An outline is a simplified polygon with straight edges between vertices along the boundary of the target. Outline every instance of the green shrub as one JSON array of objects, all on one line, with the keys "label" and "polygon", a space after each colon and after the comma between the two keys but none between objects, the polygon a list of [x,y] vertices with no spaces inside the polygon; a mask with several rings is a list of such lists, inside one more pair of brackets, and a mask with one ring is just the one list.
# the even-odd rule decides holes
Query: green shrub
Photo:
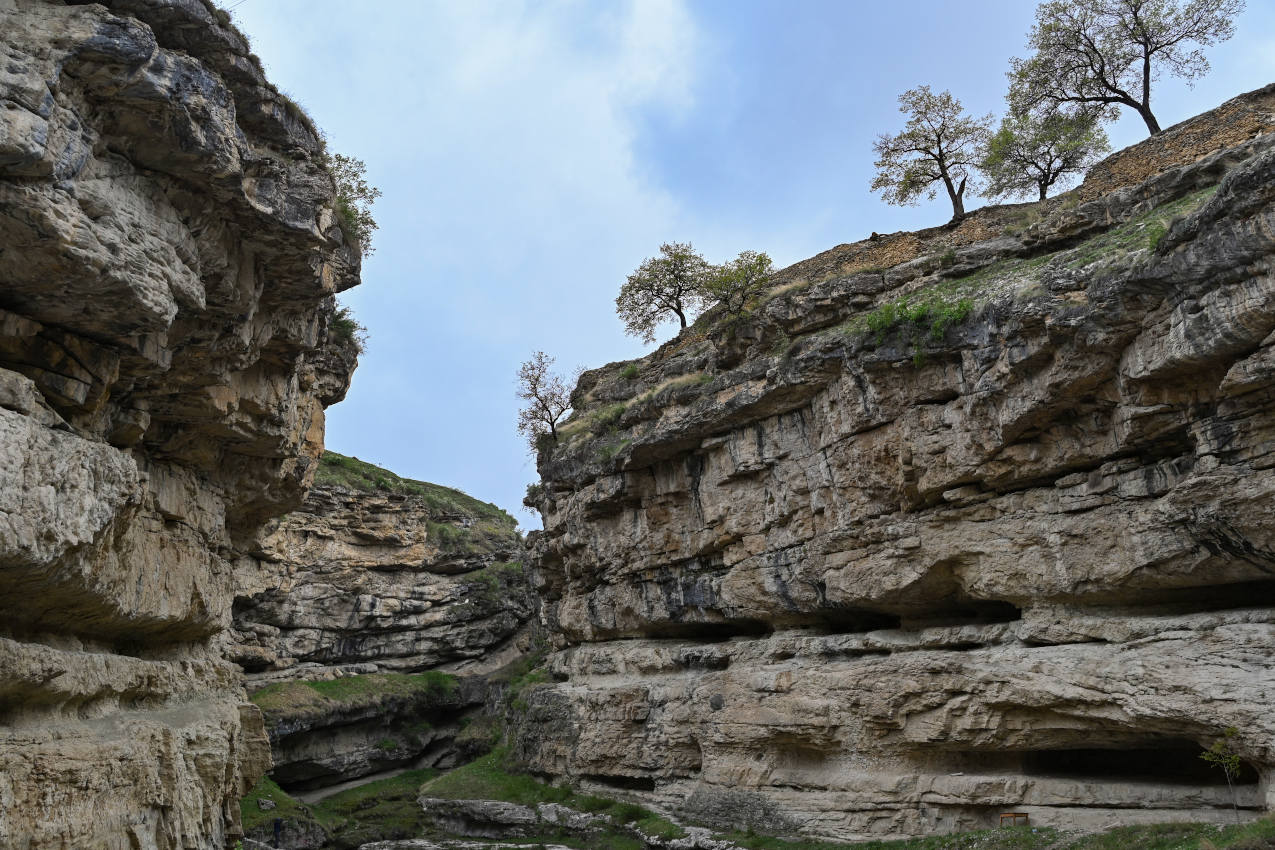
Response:
[{"label": "green shrub", "polygon": [[363,161],[337,153],[326,162],[336,188],[335,209],[338,224],[347,238],[365,258],[373,253],[372,234],[379,227],[371,213],[371,206],[382,194],[380,190],[369,185],[366,180],[366,167]]},{"label": "green shrub", "polygon": [[635,378],[639,373],[639,366],[635,363],[630,363],[619,373],[619,377],[626,380]]},{"label": "green shrub", "polygon": [[354,318],[353,314],[349,307],[342,305],[335,312],[329,326],[331,337],[343,346],[352,345],[359,354],[364,353],[368,337],[366,328]]}]

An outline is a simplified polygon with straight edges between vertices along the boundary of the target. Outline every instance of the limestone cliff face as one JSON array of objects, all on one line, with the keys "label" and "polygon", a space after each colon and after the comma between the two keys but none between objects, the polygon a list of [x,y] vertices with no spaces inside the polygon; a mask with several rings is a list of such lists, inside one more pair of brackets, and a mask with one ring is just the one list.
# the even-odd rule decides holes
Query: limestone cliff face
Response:
[{"label": "limestone cliff face", "polygon": [[[248,688],[265,710],[275,765],[272,778],[289,790],[311,790],[400,767],[448,765],[455,761],[460,718],[483,703],[487,689],[482,678],[529,648],[524,627],[534,612],[532,595],[520,561],[522,545],[514,519],[500,509],[447,487],[406,479],[356,459],[328,452],[322,459],[317,483],[299,510],[286,516],[265,536],[255,558],[238,561],[231,656],[245,669]],[[442,695],[429,689],[432,679],[401,675],[426,671],[461,674]],[[357,692],[357,700],[314,700],[315,688]]]},{"label": "limestone cliff face", "polygon": [[332,667],[345,672],[414,672],[437,669],[467,673],[486,673],[515,658],[519,651],[510,641],[534,611],[520,563],[522,543],[514,519],[500,509],[446,487],[398,478],[391,472],[329,452],[323,459],[318,482],[299,510],[287,516],[265,537],[254,561],[239,562],[233,656],[256,682],[323,677]]},{"label": "limestone cliff face", "polygon": [[238,832],[238,798],[270,763],[260,712],[245,700],[237,668],[223,659],[221,632],[230,625],[233,563],[248,554],[263,523],[300,505],[322,448],[323,407],[344,395],[355,352],[328,336],[335,292],[358,283],[358,250],[345,242],[333,214],[333,182],[319,162],[321,144],[305,119],[269,86],[243,40],[197,0],[117,0],[100,5],[0,0],[0,552],[0,844],[7,847],[220,848]]},{"label": "limestone cliff face", "polygon": [[531,689],[517,752],[533,770],[627,792],[706,821],[845,838],[994,826],[999,811],[1029,811],[1034,823],[1069,826],[1229,815],[1227,784],[1199,761],[1199,749],[1231,726],[1246,764],[1237,802],[1249,810],[1275,805],[1275,668],[1275,133],[1275,87],[1265,88],[1111,158],[1084,187],[1046,204],[984,209],[957,226],[845,245],[782,272],[770,298],[743,317],[709,316],[646,359],[584,374],[560,442],[540,458],[545,529],[536,542],[545,619],[562,637],[549,665],[557,683]]}]

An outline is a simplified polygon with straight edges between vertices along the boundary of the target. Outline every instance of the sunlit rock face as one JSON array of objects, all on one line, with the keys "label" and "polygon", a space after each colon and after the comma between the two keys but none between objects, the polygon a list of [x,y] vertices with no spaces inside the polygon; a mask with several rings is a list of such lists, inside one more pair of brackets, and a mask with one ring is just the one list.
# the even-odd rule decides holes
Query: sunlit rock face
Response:
[{"label": "sunlit rock face", "polygon": [[335,292],[358,283],[358,250],[346,243],[333,215],[333,182],[320,163],[321,143],[307,120],[268,85],[244,40],[197,0],[120,0],[99,5],[0,0],[0,611],[0,846],[30,848],[221,848],[239,832],[238,798],[270,764],[260,713],[246,701],[238,669],[223,658],[222,633],[230,625],[233,563],[249,553],[264,522],[300,505],[322,448],[323,408],[344,395],[356,352],[328,336]]},{"label": "sunlit rock face", "polygon": [[516,752],[533,770],[658,803],[703,822],[843,838],[929,833],[996,825],[1000,812],[1028,812],[1033,824],[1079,827],[1176,819],[1229,819],[1232,800],[1224,776],[1197,756],[1230,726],[1244,766],[1234,801],[1248,813],[1275,805],[1275,338],[1275,87],[1268,86],[1112,157],[1085,186],[1047,204],[983,209],[956,226],[847,244],[779,273],[774,294],[741,317],[709,316],[645,359],[585,373],[575,391],[575,416],[540,456],[545,530],[535,541],[544,620],[560,635],[550,683],[531,690]]}]

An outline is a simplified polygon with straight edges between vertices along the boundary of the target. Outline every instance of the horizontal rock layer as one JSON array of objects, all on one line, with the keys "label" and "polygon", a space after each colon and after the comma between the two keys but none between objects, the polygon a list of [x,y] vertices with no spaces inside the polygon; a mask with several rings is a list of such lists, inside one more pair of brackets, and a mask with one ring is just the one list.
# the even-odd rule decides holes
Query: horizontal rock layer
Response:
[{"label": "horizontal rock layer", "polygon": [[[631,794],[709,823],[842,838],[928,833],[995,824],[1000,811],[1029,811],[1035,823],[1074,826],[1230,816],[1226,780],[1197,756],[1230,726],[1244,764],[1236,802],[1249,810],[1273,805],[1275,643],[1275,181],[1275,88],[1264,89],[1116,155],[1089,186],[1037,209],[1026,205],[982,212],[979,240],[968,223],[913,240],[922,253],[864,270],[852,258],[878,249],[866,242],[779,274],[783,285],[745,317],[708,316],[648,358],[584,374],[573,397],[575,413],[540,459],[545,531],[535,542],[544,616],[564,646],[550,661],[557,683],[532,689],[516,750],[533,770]],[[1236,110],[1255,119],[1240,138],[1231,138]]]},{"label": "horizontal rock layer", "polygon": [[[254,562],[239,562],[233,656],[250,674],[252,683],[321,676],[333,666],[351,672],[446,670],[469,673],[489,672],[518,654],[510,640],[533,613],[532,600],[520,562],[522,544],[512,516],[447,487],[405,480],[354,459],[330,454],[324,457],[320,480],[300,509],[284,518],[263,541]],[[383,474],[386,489],[365,489],[341,480],[342,463]]]},{"label": "horizontal rock layer", "polygon": [[197,0],[120,0],[102,5],[0,0],[0,602],[0,845],[27,848],[221,848],[239,832],[238,799],[270,763],[260,712],[246,700],[237,669],[223,659],[221,632],[230,625],[233,563],[249,552],[262,523],[299,505],[322,449],[323,407],[344,395],[356,352],[329,337],[334,292],[358,283],[359,256],[335,222],[334,187],[313,128],[265,80],[242,38]]}]

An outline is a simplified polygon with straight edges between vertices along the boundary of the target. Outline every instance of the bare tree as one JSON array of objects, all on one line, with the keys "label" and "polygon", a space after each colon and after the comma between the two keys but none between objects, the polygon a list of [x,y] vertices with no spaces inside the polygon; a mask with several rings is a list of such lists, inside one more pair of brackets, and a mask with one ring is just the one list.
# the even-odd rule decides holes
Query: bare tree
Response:
[{"label": "bare tree", "polygon": [[1012,112],[1003,119],[999,129],[989,140],[980,167],[989,182],[985,194],[990,198],[1019,197],[1038,192],[1039,200],[1045,200],[1049,189],[1061,180],[1081,174],[1096,162],[1110,147],[1106,134],[1099,125],[1099,113],[1091,109],[1058,110],[1045,114]]},{"label": "bare tree", "polygon": [[673,243],[661,244],[659,257],[646,259],[627,279],[616,299],[617,313],[624,323],[626,333],[649,343],[655,340],[654,328],[675,315],[683,329],[687,326],[688,316],[701,309],[703,302],[703,286],[710,267],[701,255],[695,251],[690,243]]},{"label": "bare tree", "polygon": [[1151,108],[1151,86],[1164,70],[1191,83],[1208,72],[1210,66],[1200,47],[1188,48],[1190,44],[1207,46],[1229,39],[1234,33],[1233,19],[1245,8],[1243,0],[1096,0],[1052,0],[1037,7],[1035,24],[1029,36],[1030,59],[1012,59],[1011,97],[1018,111],[1062,103],[1072,103],[1133,108],[1143,119],[1151,135],[1161,133],[1161,127]]},{"label": "bare tree", "polygon": [[533,453],[537,451],[540,438],[549,434],[556,442],[557,436],[557,427],[564,415],[571,409],[570,393],[560,375],[549,371],[555,359],[538,350],[519,368],[517,396],[527,404],[519,411],[517,429],[527,440]]},{"label": "bare tree", "polygon": [[939,183],[944,187],[952,204],[954,221],[965,217],[964,196],[967,189],[973,187],[972,172],[977,165],[978,155],[990,134],[991,115],[979,118],[965,115],[960,102],[947,91],[934,95],[928,86],[921,86],[899,95],[900,112],[909,117],[904,130],[895,136],[880,134],[874,144],[877,173],[871,187],[873,191],[881,191],[885,202],[898,205],[912,205],[922,196],[933,200]]}]

